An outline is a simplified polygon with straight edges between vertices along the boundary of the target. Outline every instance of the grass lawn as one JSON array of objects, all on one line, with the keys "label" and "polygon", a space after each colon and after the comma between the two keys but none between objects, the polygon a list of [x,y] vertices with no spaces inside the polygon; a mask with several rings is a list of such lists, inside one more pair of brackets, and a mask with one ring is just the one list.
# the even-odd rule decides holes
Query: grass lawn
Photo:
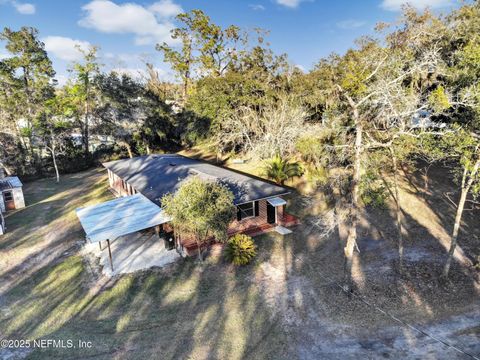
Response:
[{"label": "grass lawn", "polygon": [[[307,218],[326,209],[321,192],[312,197],[308,206],[300,195],[292,194],[288,209],[305,222],[285,237],[271,233],[254,238],[260,250],[255,262],[245,267],[237,268],[225,263],[214,250],[202,265],[193,259],[185,259],[162,269],[156,269],[110,278],[102,276],[97,265],[81,256],[84,234],[74,212],[77,207],[100,202],[110,198],[105,171],[99,168],[64,176],[60,185],[49,178],[26,184],[24,191],[27,208],[7,214],[8,233],[0,238],[0,339],[43,339],[92,341],[92,348],[55,348],[28,350],[0,350],[0,358],[59,359],[89,358],[102,359],[136,359],[140,358],[183,359],[304,359],[337,358],[346,359],[387,357],[408,359],[427,358],[463,359],[461,354],[402,325],[363,302],[345,295],[337,285],[342,279],[344,233],[340,230],[327,237],[319,237],[315,228],[309,225]],[[405,272],[401,275],[395,272],[396,251],[394,215],[390,209],[370,209],[363,214],[360,222],[358,244],[360,252],[355,258],[353,276],[358,294],[390,313],[473,354],[480,353],[478,325],[480,318],[478,306],[480,287],[478,271],[455,261],[450,282],[445,284],[437,280],[445,257],[449,228],[456,210],[442,195],[452,184],[432,182],[430,194],[418,194],[414,177],[402,182],[402,204],[406,227]],[[473,258],[477,254],[480,231],[477,213],[465,215],[459,246],[466,257]]]},{"label": "grass lawn", "polygon": [[222,263],[198,265],[194,260],[188,259],[165,269],[124,276],[107,281],[101,278],[79,254],[83,236],[74,212],[75,208],[81,205],[99,202],[110,197],[104,172],[96,170],[65,176],[59,186],[51,180],[40,180],[25,186],[26,209],[10,214],[7,218],[9,233],[0,240],[2,264],[1,271],[0,315],[1,337],[9,339],[66,339],[92,341],[93,348],[36,350],[28,354],[28,358],[37,359],[50,357],[65,358],[87,357],[102,358],[228,358],[282,358],[287,338],[276,318],[269,310],[252,278],[257,269],[255,265],[239,270]]}]

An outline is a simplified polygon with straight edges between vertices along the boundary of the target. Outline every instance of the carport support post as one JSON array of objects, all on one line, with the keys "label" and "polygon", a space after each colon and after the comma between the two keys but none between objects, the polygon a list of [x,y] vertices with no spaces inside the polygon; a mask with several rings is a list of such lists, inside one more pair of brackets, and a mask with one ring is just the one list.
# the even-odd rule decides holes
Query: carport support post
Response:
[{"label": "carport support post", "polygon": [[110,262],[112,272],[114,271],[113,266],[112,256],[111,252],[110,243],[109,239],[106,240],[107,242],[108,249]]}]

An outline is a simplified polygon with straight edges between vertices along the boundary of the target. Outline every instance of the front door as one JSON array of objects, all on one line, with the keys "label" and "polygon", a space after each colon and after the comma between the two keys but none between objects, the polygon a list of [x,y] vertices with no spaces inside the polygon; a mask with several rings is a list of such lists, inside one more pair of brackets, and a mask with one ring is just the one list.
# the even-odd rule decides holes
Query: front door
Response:
[{"label": "front door", "polygon": [[15,209],[15,205],[12,191],[7,191],[3,193],[3,196],[6,210],[13,210]]},{"label": "front door", "polygon": [[269,203],[267,201],[267,223],[272,224],[274,224],[276,221],[276,208]]}]

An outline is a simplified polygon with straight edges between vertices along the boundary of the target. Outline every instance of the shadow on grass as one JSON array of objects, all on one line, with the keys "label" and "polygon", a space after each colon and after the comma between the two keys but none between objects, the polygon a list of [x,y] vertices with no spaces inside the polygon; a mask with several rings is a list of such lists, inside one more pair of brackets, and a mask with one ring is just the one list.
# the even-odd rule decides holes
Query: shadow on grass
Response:
[{"label": "shadow on grass", "polygon": [[[301,225],[290,235],[282,237],[273,233],[255,238],[260,253],[253,263],[243,268],[237,268],[223,262],[199,264],[193,259],[187,259],[162,269],[152,270],[117,277],[104,284],[87,272],[83,260],[77,255],[52,259],[27,277],[20,277],[2,295],[3,310],[0,315],[4,337],[11,338],[39,338],[92,341],[94,347],[79,349],[37,349],[28,356],[33,359],[56,358],[160,358],[164,359],[193,358],[265,359],[320,358],[333,354],[349,354],[352,349],[360,349],[362,354],[379,355],[367,329],[393,325],[391,320],[346,296],[336,285],[342,278],[344,240],[336,234],[324,239],[307,227]],[[397,277],[391,259],[395,257],[395,220],[388,210],[369,211],[359,230],[358,244],[362,255],[356,254],[357,289],[383,308],[413,321],[423,320],[440,316],[446,307],[457,307],[456,298],[476,299],[475,280],[461,272],[458,288],[429,287],[436,275],[435,267],[424,258],[415,259],[405,276]],[[424,245],[431,244],[427,250],[432,254],[444,253],[429,229],[405,212],[408,237],[405,247],[414,252]],[[56,209],[58,216],[65,217],[77,206],[75,200],[64,199],[67,190],[59,199],[42,198],[45,202],[58,201],[71,209],[66,212]],[[50,244],[60,246],[68,235],[64,232]],[[15,235],[20,246],[26,246],[36,239],[22,240],[20,235]],[[82,201],[94,201],[96,197],[85,193]],[[9,277],[14,277],[16,269],[9,272]],[[97,183],[93,175],[89,185]],[[70,242],[75,242],[79,235],[75,234]],[[68,229],[76,229],[77,222]],[[461,303],[456,310],[463,311]],[[50,225],[56,221],[48,218]],[[16,247],[13,241],[8,247]]]},{"label": "shadow on grass", "polygon": [[36,350],[28,356],[33,359],[90,357],[101,358],[154,358],[171,359],[196,357],[205,358],[269,358],[276,359],[285,358],[286,334],[265,303],[261,291],[252,280],[256,269],[255,264],[240,269],[221,262],[217,264],[199,264],[190,258],[164,269],[141,272],[112,279],[108,285],[98,292],[92,292],[82,259],[77,256],[73,256],[56,265],[48,265],[38,273],[18,284],[3,296],[10,315],[3,318],[5,337],[68,339],[92,341],[93,347],[89,349],[52,349]]},{"label": "shadow on grass", "polygon": [[[0,241],[0,250],[11,248],[16,248],[26,245],[30,247],[36,243],[43,241],[44,237],[63,228],[70,228],[78,223],[74,210],[90,202],[98,202],[111,197],[106,185],[103,172],[96,170],[85,172],[83,180],[77,173],[75,177],[65,178],[62,183],[57,186],[52,179],[42,180],[32,183],[25,189],[26,207],[10,213],[6,216],[7,232]],[[78,225],[74,228],[78,230]]]}]

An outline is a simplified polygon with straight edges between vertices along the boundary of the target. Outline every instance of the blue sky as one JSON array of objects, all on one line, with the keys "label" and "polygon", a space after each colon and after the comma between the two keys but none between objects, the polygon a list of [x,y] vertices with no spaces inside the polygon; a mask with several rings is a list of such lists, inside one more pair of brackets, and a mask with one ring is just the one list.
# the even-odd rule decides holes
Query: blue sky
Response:
[{"label": "blue sky", "polygon": [[[179,12],[199,8],[206,12],[215,23],[225,26],[233,24],[246,28],[260,27],[270,31],[269,42],[276,53],[287,52],[292,63],[308,70],[320,59],[332,52],[343,52],[353,45],[353,41],[361,35],[371,33],[376,23],[380,21],[394,21],[399,15],[399,9],[404,0],[359,0],[355,1],[339,0],[330,1],[322,0],[143,0],[0,0],[0,25],[16,29],[24,25],[37,27],[53,62],[60,82],[64,82],[69,64],[80,56],[73,45],[78,44],[83,47],[92,44],[100,46],[101,60],[106,69],[119,69],[136,74],[143,70],[145,61],[154,63],[161,76],[168,78],[172,75],[168,65],[163,63],[160,54],[154,50],[155,42],[169,41],[169,31],[175,24],[174,16]],[[445,11],[457,4],[455,0],[409,0],[417,8],[431,7],[436,11]],[[5,50],[0,45],[0,57],[5,56]]]}]

